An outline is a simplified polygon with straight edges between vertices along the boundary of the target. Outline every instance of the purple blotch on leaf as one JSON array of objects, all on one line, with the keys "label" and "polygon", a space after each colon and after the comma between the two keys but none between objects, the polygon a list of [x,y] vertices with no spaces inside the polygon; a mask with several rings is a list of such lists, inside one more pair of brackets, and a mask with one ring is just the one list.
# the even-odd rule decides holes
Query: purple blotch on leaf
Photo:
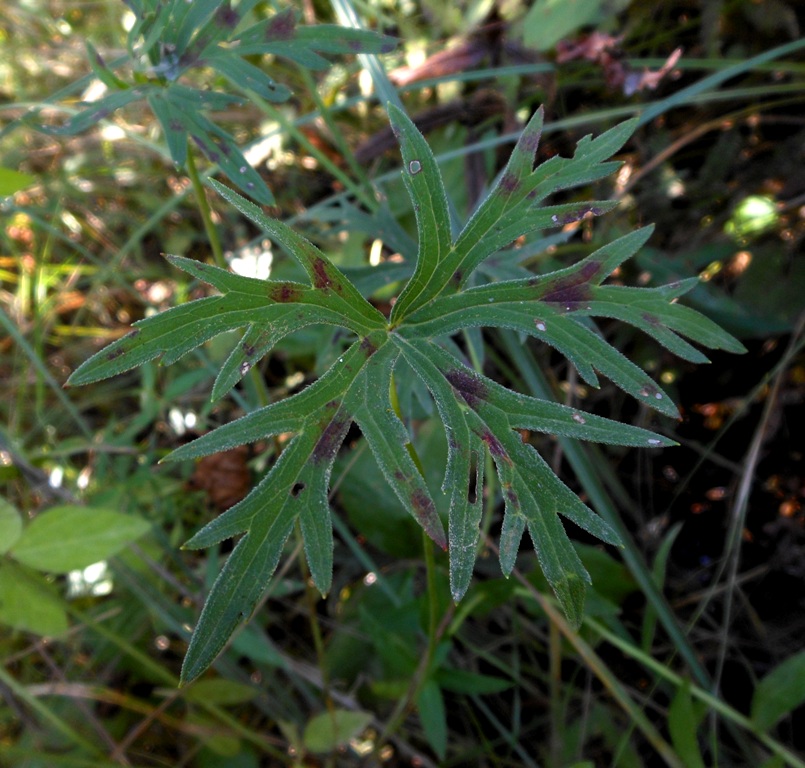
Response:
[{"label": "purple blotch on leaf", "polygon": [[592,291],[590,283],[601,271],[601,263],[594,261],[585,263],[577,270],[568,275],[552,281],[542,281],[538,278],[531,282],[537,287],[542,301],[559,304],[567,310],[578,308],[579,304],[588,302],[592,297]]},{"label": "purple blotch on leaf", "polygon": [[269,292],[269,299],[279,303],[297,302],[302,292],[300,287],[285,283],[272,286]]},{"label": "purple blotch on leaf", "polygon": [[314,464],[320,464],[332,460],[343,442],[346,436],[350,423],[350,419],[343,419],[333,418],[324,429],[312,452],[312,460]]},{"label": "purple blotch on leaf", "polygon": [[509,194],[514,193],[521,185],[520,181],[512,173],[506,173],[501,177],[500,184],[501,190]]},{"label": "purple blotch on leaf", "polygon": [[488,390],[483,381],[465,370],[457,368],[446,373],[445,376],[449,382],[471,408],[475,409],[481,402],[487,398]]},{"label": "purple blotch on leaf", "polygon": [[377,350],[377,347],[369,337],[364,337],[361,342],[360,349],[363,351],[367,358],[374,354]]},{"label": "purple blotch on leaf", "polygon": [[436,515],[436,509],[432,500],[424,490],[417,488],[411,493],[411,500],[414,515],[435,543],[445,551],[448,545],[438,530],[432,530],[429,525],[429,521],[433,519]]},{"label": "purple blotch on leaf", "polygon": [[294,36],[295,26],[295,16],[292,10],[290,9],[274,15],[266,27],[265,34],[265,40],[286,40],[290,39]]},{"label": "purple blotch on leaf", "polygon": [[240,19],[239,13],[232,8],[230,3],[226,2],[216,13],[216,21],[218,25],[230,28],[236,27]]},{"label": "purple blotch on leaf", "polygon": [[649,313],[642,313],[642,319],[653,326],[657,326],[661,325],[661,322],[657,316]]},{"label": "purple blotch on leaf", "polygon": [[511,464],[511,460],[499,440],[489,431],[485,431],[481,436],[483,440],[486,444],[492,457],[497,460],[503,460],[510,464]]},{"label": "purple blotch on leaf", "polygon": [[314,285],[317,289],[326,290],[334,287],[338,290],[341,291],[341,286],[333,282],[328,273],[328,265],[323,259],[318,258],[313,262],[314,278]]}]

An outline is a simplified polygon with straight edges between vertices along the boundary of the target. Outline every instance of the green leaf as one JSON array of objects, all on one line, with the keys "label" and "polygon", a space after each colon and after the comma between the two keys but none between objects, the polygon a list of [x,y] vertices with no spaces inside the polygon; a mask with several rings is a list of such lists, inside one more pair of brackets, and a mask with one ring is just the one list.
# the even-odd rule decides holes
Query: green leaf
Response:
[{"label": "green leaf", "polygon": [[455,693],[470,695],[484,695],[502,692],[512,687],[516,683],[506,679],[464,670],[442,667],[434,674],[434,679],[440,687]]},{"label": "green leaf", "polygon": [[291,91],[285,86],[277,83],[270,78],[260,69],[227,50],[219,50],[212,56],[206,57],[207,62],[239,90],[251,90],[270,102],[285,102],[291,95]]},{"label": "green leaf", "polygon": [[395,303],[391,316],[392,322],[403,316],[410,305],[426,290],[432,286],[434,273],[447,256],[451,246],[450,223],[446,195],[436,161],[426,141],[407,116],[394,106],[389,104],[389,113],[392,129],[400,142],[404,165],[403,177],[405,184],[414,203],[419,241],[419,255],[414,274]]},{"label": "green leaf", "polygon": [[549,50],[559,41],[584,26],[596,24],[604,18],[607,13],[612,13],[628,5],[629,0],[614,3],[603,0],[536,0],[527,13],[523,21],[525,45],[540,51]]},{"label": "green leaf", "polygon": [[243,100],[234,95],[209,89],[195,89],[179,83],[188,71],[201,68],[212,69],[234,86],[273,102],[287,101],[291,94],[290,88],[276,82],[246,57],[265,54],[282,56],[310,69],[325,69],[330,63],[319,53],[332,54],[391,51],[396,45],[392,39],[375,33],[328,25],[297,27],[295,13],[290,9],[244,29],[239,29],[256,5],[256,0],[246,0],[233,5],[229,0],[175,0],[157,3],[128,3],[136,18],[128,36],[129,68],[135,72],[131,83],[116,75],[89,41],[86,50],[93,73],[111,92],[57,127],[42,125],[41,130],[56,135],[71,135],[82,132],[131,103],[145,98],[164,130],[171,158],[180,168],[186,165],[188,139],[241,190],[265,206],[275,202],[263,178],[246,160],[232,136],[203,114],[206,110],[220,110]]},{"label": "green leaf", "polygon": [[[601,215],[615,204],[604,200],[547,204],[552,195],[611,174],[619,165],[607,159],[629,139],[635,120],[579,142],[572,158],[555,157],[534,168],[534,159],[542,127],[542,112],[534,114],[495,186],[457,236],[453,237],[445,190],[435,158],[418,130],[402,111],[391,108],[391,120],[402,147],[404,180],[416,213],[418,249],[414,265],[353,275],[366,291],[409,277],[387,319],[322,251],[286,225],[270,218],[244,197],[215,181],[211,186],[299,264],[308,282],[257,280],[176,255],[170,263],[220,292],[138,322],[134,331],[83,363],[69,380],[72,385],[96,381],[158,358],[167,365],[223,332],[242,328],[243,334],[223,364],[213,388],[213,397],[221,397],[285,336],[315,323],[345,329],[347,342],[317,355],[326,371],[300,391],[224,425],[171,453],[168,460],[187,460],[279,435],[285,436],[264,477],[246,498],[207,524],[185,544],[190,548],[207,547],[240,536],[210,592],[192,637],[181,672],[187,684],[205,671],[257,606],[275,570],[292,529],[299,525],[313,582],[324,595],[331,589],[333,564],[332,514],[328,501],[332,468],[351,425],[356,424],[374,463],[357,462],[362,471],[373,469],[399,504],[439,546],[448,549],[452,599],[460,600],[471,584],[480,534],[487,455],[498,477],[503,509],[499,548],[501,571],[510,575],[527,530],[543,572],[573,627],[581,625],[589,575],[563,528],[563,517],[606,543],[620,545],[619,536],[560,480],[520,430],[631,447],[665,447],[674,442],[650,431],[519,393],[484,374],[483,327],[512,329],[558,349],[589,384],[597,387],[599,371],[643,404],[674,417],[677,408],[649,376],[612,345],[595,323],[599,316],[632,324],[687,360],[700,361],[705,357],[683,337],[705,346],[740,351],[738,343],[698,313],[675,302],[694,284],[688,280],[652,289],[603,284],[607,277],[646,243],[652,228],[641,229],[608,243],[574,265],[543,275],[527,273],[512,242],[526,234],[547,247],[553,240],[541,233],[588,215]],[[430,714],[427,735],[437,754],[446,752],[442,695],[434,680],[427,681],[418,705]],[[415,447],[436,422],[445,428],[446,458],[427,468]],[[294,16],[282,12],[258,27],[274,46],[298,42]],[[209,152],[208,140],[220,149],[225,134],[196,116],[179,120]],[[511,261],[516,270],[500,265],[471,277],[488,257]],[[384,225],[410,253],[410,243],[397,223]],[[174,84],[179,101],[189,107],[192,91]],[[335,50],[340,43],[316,38],[321,51]],[[395,645],[393,655],[410,666],[416,662]],[[434,414],[439,418],[419,427],[423,414]],[[435,490],[434,477],[442,479],[443,499]],[[447,535],[439,512],[447,509]],[[466,349],[479,370],[467,366]]]},{"label": "green leaf", "polygon": [[22,533],[22,518],[17,509],[4,498],[0,498],[0,554],[7,552],[18,540]]},{"label": "green leaf", "polygon": [[75,115],[62,125],[57,127],[41,125],[39,130],[54,135],[73,135],[83,132],[100,121],[109,117],[117,110],[145,97],[150,89],[150,86],[136,86],[124,90],[114,91],[106,96],[94,102],[86,109]]},{"label": "green leaf", "polygon": [[318,753],[325,753],[332,752],[360,734],[371,722],[373,718],[372,713],[359,710],[332,709],[315,716],[306,724],[303,734],[304,747],[311,752]]},{"label": "green leaf", "polygon": [[84,568],[114,555],[148,531],[151,525],[143,519],[104,508],[64,505],[51,508],[39,514],[25,529],[22,535],[10,551],[11,556],[19,562],[38,570],[51,573],[65,573],[71,570]]},{"label": "green leaf", "polygon": [[216,678],[197,681],[184,692],[185,701],[224,706],[231,706],[251,701],[260,694],[259,689],[253,686],[225,679]]},{"label": "green leaf", "polygon": [[62,602],[42,576],[12,562],[1,561],[0,566],[0,623],[21,630],[47,636],[58,636],[67,630],[68,626],[67,614]]},{"label": "green leaf", "polygon": [[687,768],[704,768],[705,764],[698,742],[697,735],[699,724],[704,713],[704,709],[697,713],[691,698],[689,681],[684,681],[683,685],[678,689],[669,708],[668,723],[673,745],[683,765]]},{"label": "green leaf", "polygon": [[[442,490],[450,492],[449,521],[448,535],[450,550],[450,577],[451,593],[456,602],[464,595],[471,581],[480,533],[479,527],[482,513],[483,466],[481,440],[470,432],[458,394],[428,354],[423,352],[415,345],[398,339],[396,342],[412,367],[422,379],[435,401],[441,420],[450,431],[446,470]],[[470,499],[469,492],[473,478],[475,482],[475,501]],[[472,476],[472,466],[475,462],[475,477]]]},{"label": "green leaf", "polygon": [[753,696],[751,708],[751,719],[762,730],[767,730],[773,726],[784,716],[805,702],[805,650],[789,657],[763,678],[758,685]]},{"label": "green leaf", "polygon": [[86,45],[89,63],[94,73],[102,83],[112,90],[124,90],[128,87],[126,83],[116,76],[106,64],[102,57],[90,42],[86,40],[85,45]]},{"label": "green leaf", "polygon": [[31,185],[35,180],[33,176],[8,168],[0,167],[0,197],[4,197],[9,196],[26,187]]},{"label": "green leaf", "polygon": [[445,759],[447,748],[447,722],[444,701],[439,685],[432,679],[428,679],[423,685],[417,697],[417,705],[421,724],[427,741],[440,760]]}]

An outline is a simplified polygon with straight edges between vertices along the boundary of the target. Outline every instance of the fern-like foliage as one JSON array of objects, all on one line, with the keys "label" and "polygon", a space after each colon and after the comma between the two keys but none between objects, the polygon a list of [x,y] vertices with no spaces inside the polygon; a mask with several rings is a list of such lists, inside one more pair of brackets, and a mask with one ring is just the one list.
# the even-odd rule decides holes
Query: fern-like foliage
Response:
[{"label": "fern-like foliage", "polygon": [[[447,200],[435,159],[421,134],[402,112],[391,107],[391,122],[403,150],[404,178],[416,212],[419,246],[417,265],[388,318],[375,308],[319,249],[284,224],[266,217],[256,206],[219,184],[217,190],[298,262],[307,274],[308,283],[251,279],[184,258],[169,256],[172,263],[221,292],[138,322],[136,329],[81,365],[69,383],[82,384],[113,375],[158,357],[168,365],[224,330],[246,329],[216,379],[212,397],[221,397],[284,336],[308,324],[333,324],[354,333],[354,342],[323,376],[298,393],[245,416],[173,451],[171,460],[191,459],[286,432],[294,435],[265,477],[247,498],[205,526],[186,545],[192,548],[210,547],[230,537],[241,536],[213,587],[194,632],[183,670],[184,681],[193,679],[209,666],[239,623],[248,618],[266,588],[293,526],[299,521],[312,577],[322,594],[331,589],[333,546],[328,490],[331,468],[351,424],[356,422],[391,488],[430,537],[449,553],[452,596],[459,601],[470,583],[478,544],[485,452],[492,456],[505,506],[500,542],[500,567],[510,574],[523,533],[528,530],[542,568],[571,623],[580,624],[588,576],[559,520],[563,516],[605,542],[618,545],[617,534],[560,481],[533,447],[522,441],[519,428],[624,446],[668,446],[672,441],[646,430],[512,391],[464,364],[449,339],[457,330],[481,326],[513,329],[553,346],[571,361],[587,384],[598,386],[598,372],[646,405],[670,417],[678,414],[668,395],[644,372],[609,344],[597,330],[593,317],[614,318],[638,327],[685,360],[707,360],[683,335],[709,347],[741,351],[741,345],[700,314],[672,301],[694,286],[696,279],[654,289],[602,285],[606,277],[645,243],[652,229],[644,228],[612,242],[571,267],[546,275],[467,287],[467,279],[485,259],[523,234],[547,229],[613,208],[611,201],[544,205],[549,195],[611,174],[620,164],[608,160],[634,131],[633,120],[579,143],[573,158],[554,157],[534,169],[534,160],[542,126],[541,110],[530,120],[496,186],[456,238],[451,237]],[[443,490],[450,498],[447,533],[410,447],[411,438],[395,407],[394,370],[402,362],[415,372],[432,397],[449,439]]]}]

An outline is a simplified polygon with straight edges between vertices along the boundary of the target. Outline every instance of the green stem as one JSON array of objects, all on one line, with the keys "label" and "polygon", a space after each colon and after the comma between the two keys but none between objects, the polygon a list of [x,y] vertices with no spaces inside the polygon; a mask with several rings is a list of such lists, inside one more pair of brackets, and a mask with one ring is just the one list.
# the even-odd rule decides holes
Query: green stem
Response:
[{"label": "green stem", "polygon": [[632,699],[624,687],[590,645],[577,633],[569,625],[552,600],[538,591],[534,587],[516,567],[512,574],[524,588],[515,590],[515,595],[528,597],[536,601],[548,618],[576,651],[585,664],[606,688],[609,693],[656,751],[665,764],[671,768],[685,768],[679,757],[661,735],[642,710]]},{"label": "green stem", "polygon": [[308,91],[328,129],[331,137],[343,159],[357,179],[361,181],[361,188],[371,189],[371,183],[366,173],[366,168],[357,161],[343,134],[338,125],[334,120],[331,111],[324,102],[319,93],[316,83],[308,69],[301,67],[299,69]]},{"label": "green stem", "polygon": [[411,710],[430,674],[438,642],[449,624],[454,609],[449,610],[440,623],[438,612],[438,591],[436,581],[436,570],[433,543],[424,531],[422,535],[426,569],[427,589],[429,616],[427,642],[425,653],[413,674],[407,691],[398,701],[390,717],[375,744],[371,756],[376,756],[391,737],[399,728]]},{"label": "green stem", "polygon": [[66,721],[40,701],[37,697],[30,694],[26,686],[18,682],[15,677],[8,672],[4,666],[0,664],[0,683],[24,703],[44,721],[54,728],[62,737],[90,755],[99,758],[103,758],[103,751],[79,733]]},{"label": "green stem", "polygon": [[[179,688],[179,680],[165,667],[117,633],[109,629],[104,622],[76,608],[70,604],[67,611],[80,625],[89,629],[108,642],[130,661],[133,667],[148,677],[171,689]],[[268,736],[256,731],[228,712],[219,705],[199,698],[196,703],[199,708],[229,729],[240,738],[263,751],[282,764],[286,764],[286,755],[275,747]]]},{"label": "green stem", "polygon": [[[727,720],[745,729],[773,753],[781,758],[787,764],[796,768],[805,768],[805,761],[763,731],[751,720],[714,695],[691,682],[689,688],[692,698],[700,701]],[[671,670],[666,663],[660,662],[609,630],[597,620],[586,617],[583,624],[595,631],[598,635],[628,656],[636,660],[659,677],[679,688],[686,684],[685,677]]]},{"label": "green stem", "polygon": [[199,211],[202,218],[207,236],[212,252],[215,264],[224,270],[228,268],[217,231],[213,222],[211,212],[204,187],[202,183],[196,166],[193,148],[189,145],[187,155],[186,168],[193,187]]},{"label": "green stem", "polygon": [[[428,627],[428,639],[424,666],[426,673],[423,678],[427,677],[430,670],[431,663],[434,656],[438,639],[437,635],[439,618],[438,590],[436,580],[436,568],[433,543],[423,529],[422,535],[424,555],[425,559],[429,618]],[[422,680],[418,686],[421,688]]]}]

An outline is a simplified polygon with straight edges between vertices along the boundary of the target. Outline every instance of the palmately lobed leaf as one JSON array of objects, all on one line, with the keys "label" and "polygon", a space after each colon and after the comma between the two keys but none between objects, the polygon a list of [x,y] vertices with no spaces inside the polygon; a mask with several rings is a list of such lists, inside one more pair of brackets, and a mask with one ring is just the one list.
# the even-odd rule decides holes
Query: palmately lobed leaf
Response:
[{"label": "palmately lobed leaf", "polygon": [[[609,159],[631,135],[634,120],[579,143],[573,158],[556,157],[533,167],[543,119],[539,111],[527,125],[496,185],[460,232],[453,237],[444,186],[435,157],[416,127],[402,111],[390,108],[391,121],[402,148],[404,180],[416,212],[417,262],[398,274],[410,276],[387,319],[323,252],[288,226],[266,216],[257,206],[215,181],[211,186],[302,266],[308,283],[252,279],[177,256],[168,257],[172,264],[221,292],[138,322],[134,331],[86,361],[70,378],[71,385],[96,381],[157,358],[168,364],[222,332],[243,328],[243,335],[224,363],[213,388],[213,397],[223,396],[283,337],[313,323],[346,328],[352,343],[323,375],[298,392],[237,419],[175,450],[168,460],[187,460],[276,436],[283,446],[267,473],[247,497],[202,528],[185,544],[189,549],[213,546],[228,538],[241,536],[213,587],[192,638],[181,677],[186,683],[203,672],[258,604],[279,561],[287,538],[298,523],[314,583],[324,595],[331,587],[334,545],[329,497],[331,468],[352,424],[356,425],[390,488],[435,543],[448,550],[452,598],[461,599],[471,583],[480,536],[487,456],[497,475],[503,509],[499,549],[502,572],[513,572],[526,531],[545,575],[573,627],[581,624],[588,575],[562,525],[565,518],[607,544],[620,545],[618,535],[561,481],[522,433],[526,431],[629,447],[666,447],[674,442],[651,431],[513,391],[483,372],[480,328],[508,328],[558,350],[591,386],[599,386],[599,372],[645,406],[677,418],[676,406],[651,377],[613,346],[596,324],[599,317],[631,324],[686,360],[703,363],[705,357],[694,344],[741,352],[741,345],[697,312],[676,302],[696,280],[652,289],[607,284],[607,278],[648,241],[652,228],[638,229],[603,246],[575,264],[548,274],[534,274],[467,287],[469,278],[489,257],[518,259],[512,241],[534,232],[542,243],[547,233],[586,216],[600,216],[615,205],[610,200],[551,204],[552,194],[601,178],[619,167]],[[442,491],[449,500],[446,533],[417,455],[410,406],[400,405],[395,374],[407,378],[408,390],[436,412],[448,437]],[[291,16],[280,14],[263,27],[277,46],[297,35]],[[310,33],[324,53],[350,43],[351,37],[329,43]],[[476,358],[473,368],[454,337],[459,332]]]},{"label": "palmately lobed leaf", "polygon": [[[86,47],[92,71],[110,92],[84,108],[60,126],[40,125],[42,131],[56,135],[72,135],[85,131],[114,112],[137,101],[146,100],[163,129],[171,158],[178,167],[186,167],[189,141],[214,165],[218,167],[241,191],[263,205],[272,205],[275,199],[265,181],[240,150],[233,136],[205,115],[204,111],[218,111],[245,100],[230,93],[187,86],[181,82],[194,69],[213,70],[237,92],[274,102],[286,102],[293,92],[286,86],[276,82],[247,57],[280,56],[308,69],[324,69],[331,64],[324,54],[389,53],[396,47],[396,39],[372,32],[330,25],[299,26],[294,9],[277,12],[267,19],[249,25],[257,0],[244,0],[233,5],[229,0],[185,0],[129,2],[135,21],[128,34],[128,63],[137,75],[131,84],[118,77],[89,42]],[[125,57],[114,64],[119,67],[125,61]]]}]

